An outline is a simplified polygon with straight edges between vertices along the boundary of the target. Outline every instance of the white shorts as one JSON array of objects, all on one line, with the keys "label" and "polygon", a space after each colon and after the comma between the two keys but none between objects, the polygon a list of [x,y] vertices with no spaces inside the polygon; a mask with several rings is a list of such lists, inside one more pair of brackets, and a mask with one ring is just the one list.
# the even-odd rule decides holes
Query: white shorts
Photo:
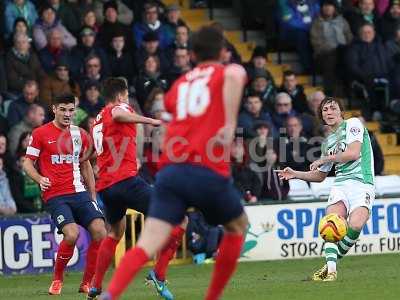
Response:
[{"label": "white shorts", "polygon": [[359,207],[366,207],[371,213],[372,206],[375,199],[375,188],[373,185],[360,182],[356,180],[348,180],[338,183],[332,187],[330,192],[327,205],[331,205],[341,201],[345,204],[349,216],[353,210]]}]

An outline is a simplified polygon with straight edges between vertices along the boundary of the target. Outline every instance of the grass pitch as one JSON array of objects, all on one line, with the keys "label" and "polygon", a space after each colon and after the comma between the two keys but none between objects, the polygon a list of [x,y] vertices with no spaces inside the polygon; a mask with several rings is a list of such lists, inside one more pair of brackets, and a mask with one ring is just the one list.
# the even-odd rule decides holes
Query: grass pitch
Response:
[{"label": "grass pitch", "polygon": [[[340,299],[363,300],[390,300],[400,299],[400,254],[348,257],[339,262],[339,276],[337,282],[314,282],[307,280],[313,271],[321,266],[323,259],[292,260],[263,262],[248,262],[240,264],[236,274],[225,293],[223,299],[236,300],[310,300],[314,299],[335,300]],[[169,273],[170,289],[174,294],[176,300],[202,300],[209,281],[213,265],[189,266],[171,266]],[[51,278],[50,274],[44,275],[5,277],[0,277],[0,300],[38,300],[49,299],[47,291]],[[120,299],[148,300],[158,299],[152,288],[144,286],[145,269]],[[65,275],[63,294],[59,297],[53,295],[50,299],[87,299],[77,292],[81,277],[81,273],[70,272]],[[107,276],[107,282],[110,278],[111,271]]]}]

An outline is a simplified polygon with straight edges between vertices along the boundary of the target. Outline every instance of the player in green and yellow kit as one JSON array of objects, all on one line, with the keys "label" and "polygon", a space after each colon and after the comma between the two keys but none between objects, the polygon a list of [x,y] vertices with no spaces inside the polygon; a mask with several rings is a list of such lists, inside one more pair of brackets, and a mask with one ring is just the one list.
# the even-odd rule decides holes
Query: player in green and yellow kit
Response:
[{"label": "player in green and yellow kit", "polygon": [[344,111],[342,103],[338,99],[327,97],[321,103],[319,111],[320,117],[329,128],[330,132],[321,146],[322,153],[321,158],[311,164],[309,172],[300,172],[289,168],[279,171],[280,178],[288,180],[294,178],[312,182],[320,182],[324,180],[333,166],[335,165],[335,180],[329,196],[326,210],[326,214],[335,213],[348,220],[348,231],[345,237],[337,243],[325,242],[325,249],[326,264],[313,275],[312,279],[316,281],[333,281],[337,279],[336,263],[338,258],[342,258],[356,242],[363,227],[369,218],[370,213],[375,196],[374,177],[374,161],[372,149],[368,132],[359,119],[353,118],[344,121],[343,116]]}]

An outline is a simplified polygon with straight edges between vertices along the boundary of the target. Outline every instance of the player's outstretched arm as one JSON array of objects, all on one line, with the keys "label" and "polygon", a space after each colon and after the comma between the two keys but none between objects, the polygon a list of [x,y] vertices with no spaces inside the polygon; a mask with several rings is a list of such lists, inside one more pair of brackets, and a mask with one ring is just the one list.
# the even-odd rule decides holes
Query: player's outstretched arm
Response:
[{"label": "player's outstretched arm", "polygon": [[23,168],[27,175],[40,185],[41,190],[44,191],[51,187],[51,183],[48,177],[43,177],[37,170],[34,165],[34,161],[33,161],[29,158],[25,158],[24,162],[23,163]]},{"label": "player's outstretched arm", "polygon": [[96,200],[95,179],[93,169],[89,160],[85,160],[80,163],[81,174],[84,180],[87,189],[91,196],[94,201],[96,201]]},{"label": "player's outstretched arm", "polygon": [[274,172],[277,172],[280,179],[288,180],[291,179],[299,179],[304,180],[310,182],[322,182],[327,177],[328,173],[317,170],[308,171],[306,172],[293,170],[292,168],[288,167],[284,168],[286,169],[281,170],[277,170]]},{"label": "player's outstretched arm", "polygon": [[158,126],[162,124],[162,121],[150,118],[145,117],[137,114],[133,112],[127,111],[121,108],[117,107],[115,107],[112,111],[112,117],[114,121],[124,123],[138,123],[154,125],[154,126]]}]

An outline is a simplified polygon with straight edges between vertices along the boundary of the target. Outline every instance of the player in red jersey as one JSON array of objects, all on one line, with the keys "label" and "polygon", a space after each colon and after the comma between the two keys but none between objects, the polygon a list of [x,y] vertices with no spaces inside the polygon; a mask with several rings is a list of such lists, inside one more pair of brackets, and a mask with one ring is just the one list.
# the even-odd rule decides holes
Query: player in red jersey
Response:
[{"label": "player in red jersey", "polygon": [[90,232],[92,239],[87,252],[85,269],[79,292],[88,293],[90,282],[93,276],[97,253],[101,240],[106,236],[106,230],[103,216],[96,203],[95,181],[92,168],[88,159],[91,147],[89,135],[82,129],[71,124],[75,108],[75,98],[71,93],[55,97],[53,104],[54,120],[34,130],[26,153],[26,158],[23,165],[24,169],[29,176],[40,185],[45,208],[50,214],[58,229],[64,236],[59,246],[55,263],[53,280],[49,289],[49,295],[59,295],[62,289],[64,269],[73,255],[75,244],[79,234],[78,224],[84,227]]},{"label": "player in red jersey", "polygon": [[[156,126],[161,125],[161,121],[141,116],[135,113],[128,103],[128,87],[126,81],[121,78],[109,78],[104,82],[103,91],[107,104],[97,117],[92,131],[93,139],[97,154],[97,164],[99,168],[99,177],[96,183],[96,188],[104,204],[106,218],[111,227],[108,235],[101,244],[94,278],[87,299],[96,299],[101,292],[103,278],[114,256],[116,247],[125,232],[126,226],[125,214],[127,209],[131,208],[147,215],[152,189],[138,174],[136,151],[136,123],[149,124]],[[173,296],[165,284],[166,271],[169,261],[174,255],[185,231],[186,224],[184,222],[173,230],[168,243],[161,253],[154,270],[149,273],[148,280],[153,282],[158,292],[164,299],[172,300]]]},{"label": "player in red jersey", "polygon": [[224,50],[222,33],[211,27],[204,27],[193,36],[193,51],[199,65],[176,81],[166,96],[165,105],[168,112],[172,113],[174,119],[168,126],[163,148],[161,169],[158,173],[147,219],[141,236],[136,247],[128,251],[123,258],[112,279],[107,290],[100,296],[102,300],[117,300],[131,280],[143,266],[167,241],[169,234],[174,226],[182,221],[189,206],[196,207],[202,211],[207,221],[212,224],[224,224],[226,232],[220,246],[211,283],[206,296],[207,300],[219,299],[236,266],[243,242],[248,222],[238,193],[233,186],[230,176],[230,147],[232,143],[237,122],[237,116],[246,78],[244,69],[237,65],[224,66],[218,63]]}]

